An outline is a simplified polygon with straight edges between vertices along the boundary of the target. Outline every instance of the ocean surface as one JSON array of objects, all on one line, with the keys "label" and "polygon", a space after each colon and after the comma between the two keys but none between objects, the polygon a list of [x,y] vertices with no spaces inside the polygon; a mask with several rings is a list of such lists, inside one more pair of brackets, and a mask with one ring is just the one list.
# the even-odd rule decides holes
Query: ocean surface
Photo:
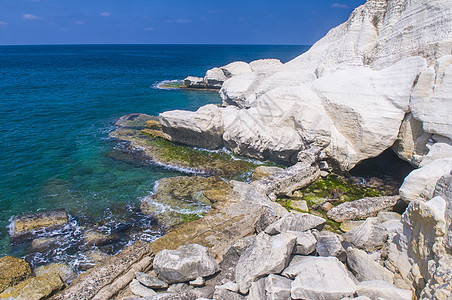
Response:
[{"label": "ocean surface", "polygon": [[[107,136],[114,128],[114,122],[123,115],[136,112],[154,115],[167,110],[178,109],[195,110],[204,104],[222,102],[217,92],[159,89],[158,84],[168,80],[180,80],[190,75],[203,76],[208,69],[239,60],[249,62],[256,59],[269,58],[278,58],[285,62],[306,51],[308,46],[260,46],[161,45],[61,45],[57,46],[0,46],[0,138],[1,142],[0,163],[0,255],[12,255],[25,258],[34,265],[55,261],[69,262],[76,268],[80,267],[85,257],[79,252],[81,233],[84,228],[92,227],[105,232],[124,232],[124,228],[128,228],[126,237],[120,235],[117,242],[100,250],[110,254],[114,253],[135,239],[153,240],[159,237],[163,231],[154,220],[142,215],[139,210],[140,199],[151,193],[156,180],[165,177],[181,175],[182,173],[149,163],[139,165],[116,158],[118,143]],[[71,223],[59,232],[43,233],[41,237],[58,236],[58,244],[45,251],[30,251],[30,240],[11,243],[8,232],[9,219],[16,214],[63,208],[71,215]]]}]

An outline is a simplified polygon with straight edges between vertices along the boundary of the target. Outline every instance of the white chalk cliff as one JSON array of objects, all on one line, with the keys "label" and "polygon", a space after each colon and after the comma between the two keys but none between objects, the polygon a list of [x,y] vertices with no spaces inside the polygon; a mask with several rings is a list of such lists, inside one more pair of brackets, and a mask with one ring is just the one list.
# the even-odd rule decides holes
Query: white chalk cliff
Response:
[{"label": "white chalk cliff", "polygon": [[[356,8],[347,22],[333,29],[307,52],[284,65],[274,60],[262,60],[250,63],[248,67],[242,62],[221,68],[228,79],[223,83],[220,93],[223,100],[223,108],[211,106],[202,108],[198,114],[175,111],[166,112],[160,115],[164,131],[177,141],[179,136],[187,135],[193,138],[187,144],[214,147],[226,146],[236,153],[252,157],[278,159],[296,163],[298,153],[314,147],[321,149],[321,157],[342,170],[349,170],[362,160],[376,156],[392,146],[399,156],[418,167],[431,152],[435,159],[452,157],[452,0],[368,0],[366,4]],[[206,129],[199,125],[198,119],[203,119]],[[203,137],[204,130],[209,133]]]}]

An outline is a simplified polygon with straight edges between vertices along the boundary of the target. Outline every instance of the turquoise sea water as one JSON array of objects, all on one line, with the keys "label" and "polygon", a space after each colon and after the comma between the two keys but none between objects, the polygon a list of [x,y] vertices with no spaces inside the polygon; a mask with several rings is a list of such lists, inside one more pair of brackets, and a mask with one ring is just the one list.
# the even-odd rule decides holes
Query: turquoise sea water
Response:
[{"label": "turquoise sea water", "polygon": [[[0,255],[12,254],[18,256],[25,256],[33,263],[38,264],[56,258],[70,260],[77,256],[76,249],[70,245],[79,233],[73,228],[101,224],[105,231],[113,231],[122,226],[136,228],[136,236],[129,235],[127,239],[134,238],[155,239],[160,233],[157,223],[139,213],[140,199],[152,191],[155,181],[161,178],[182,174],[151,164],[136,164],[116,159],[114,155],[118,144],[107,136],[114,128],[113,123],[122,115],[137,112],[155,115],[166,110],[179,109],[196,110],[199,106],[209,103],[220,103],[219,93],[179,90],[164,90],[156,88],[157,84],[165,80],[182,79],[189,75],[202,76],[207,69],[239,60],[248,61],[263,58],[278,58],[285,62],[308,50],[307,46],[276,46],[114,45],[72,45],[68,46],[0,46],[0,136],[1,140],[0,171]],[[71,227],[63,237],[64,245],[47,253],[30,253],[27,244],[10,244],[7,225],[11,216],[24,213],[59,208],[64,208],[72,217]],[[102,250],[113,252],[124,246],[129,241],[121,240],[114,248]]]}]

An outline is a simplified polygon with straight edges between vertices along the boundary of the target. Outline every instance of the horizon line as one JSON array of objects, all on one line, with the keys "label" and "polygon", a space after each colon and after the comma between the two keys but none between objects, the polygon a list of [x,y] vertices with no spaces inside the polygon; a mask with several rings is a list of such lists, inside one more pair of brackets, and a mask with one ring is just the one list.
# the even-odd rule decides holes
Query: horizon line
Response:
[{"label": "horizon line", "polygon": [[262,43],[256,44],[220,43],[216,44],[210,43],[44,43],[40,44],[0,44],[0,47],[15,46],[75,46],[97,46],[120,45],[154,45],[159,46],[157,45],[178,46],[309,46],[313,46],[306,44],[264,44]]}]

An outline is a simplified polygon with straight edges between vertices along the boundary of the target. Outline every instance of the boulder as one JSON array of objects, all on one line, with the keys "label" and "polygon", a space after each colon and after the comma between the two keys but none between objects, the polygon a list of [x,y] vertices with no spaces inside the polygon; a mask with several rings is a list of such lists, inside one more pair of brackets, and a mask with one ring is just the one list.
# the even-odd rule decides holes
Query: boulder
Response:
[{"label": "boulder", "polygon": [[97,230],[88,230],[82,233],[84,243],[88,246],[99,246],[108,244],[118,239],[117,235],[105,233]]},{"label": "boulder", "polygon": [[219,68],[214,68],[207,71],[205,76],[204,79],[204,83],[206,87],[206,88],[213,89],[221,89],[222,85],[227,78],[224,74],[224,72]]},{"label": "boulder", "polygon": [[265,278],[265,289],[266,299],[273,300],[283,300],[290,299],[291,295],[291,288],[292,280],[282,276],[273,274],[271,274]]},{"label": "boulder", "polygon": [[231,291],[226,289],[216,289],[214,293],[213,298],[215,300],[243,300],[246,298],[240,294],[236,292]]},{"label": "boulder", "polygon": [[203,277],[199,277],[194,280],[190,281],[189,284],[194,287],[201,287],[205,285],[205,279]]},{"label": "boulder", "polygon": [[433,197],[433,193],[437,182],[443,175],[450,174],[452,167],[452,158],[447,158],[443,159],[436,160],[427,165],[413,171],[405,178],[403,183],[400,188],[399,192],[401,196],[404,201],[409,202],[413,201],[420,197],[425,200],[429,200]]},{"label": "boulder", "polygon": [[273,193],[277,195],[286,195],[291,193],[296,190],[300,189],[309,185],[319,178],[320,174],[320,170],[317,164],[312,161],[303,161],[305,162],[300,162],[288,168],[252,182],[251,184],[254,186],[260,191],[265,194]]},{"label": "boulder", "polygon": [[205,247],[197,244],[190,244],[188,245],[179,247],[177,250],[164,250],[156,254],[154,261],[154,268],[159,278],[169,283],[176,283],[189,281],[201,277],[206,277],[214,274],[219,270],[219,266],[214,260]]},{"label": "boulder", "polygon": [[354,280],[350,277],[342,263],[336,257],[308,257],[297,263],[298,270],[298,274],[292,284],[291,293],[291,297],[294,299],[308,299],[312,300],[331,299],[339,299],[353,295],[357,288]]},{"label": "boulder", "polygon": [[266,292],[265,288],[266,282],[266,278],[264,277],[252,283],[249,292],[248,297],[247,295],[246,300],[259,300],[266,299]]},{"label": "boulder", "polygon": [[130,282],[129,287],[132,293],[137,296],[144,297],[149,297],[157,294],[156,293],[153,289],[152,289],[141,284],[138,280],[134,279],[133,279],[131,283]]},{"label": "boulder", "polygon": [[32,271],[30,265],[25,260],[17,258],[10,256],[5,256],[0,258],[0,293],[9,287],[14,285],[32,276]]},{"label": "boulder", "polygon": [[386,229],[378,219],[379,218],[368,218],[363,224],[349,232],[344,235],[344,237],[348,242],[352,243],[355,247],[366,250],[367,252],[371,252],[382,247],[386,241],[388,237],[388,233]]},{"label": "boulder", "polygon": [[141,272],[136,272],[135,275],[138,282],[143,285],[149,288],[154,289],[163,289],[168,287],[168,284],[165,282],[150,274],[148,274]]},{"label": "boulder", "polygon": [[72,281],[77,277],[77,273],[73,271],[71,267],[69,265],[62,263],[52,263],[38,267],[34,270],[35,275],[39,277],[40,276],[45,276],[53,273],[58,274],[63,281],[68,284]]},{"label": "boulder", "polygon": [[253,246],[249,248],[243,253],[238,262],[235,269],[235,281],[239,284],[240,292],[244,294],[247,293],[253,281],[263,276],[270,274],[276,274],[281,272],[287,265],[294,248],[297,238],[295,235],[288,233],[282,233],[275,236],[271,236],[261,232],[257,237]]},{"label": "boulder", "polygon": [[29,214],[21,215],[15,217],[10,225],[10,236],[13,238],[25,235],[30,234],[35,231],[42,230],[52,230],[57,229],[62,227],[68,223],[68,215],[64,209],[57,209],[59,210],[43,211]]},{"label": "boulder", "polygon": [[347,221],[343,221],[340,225],[340,229],[344,232],[348,232],[358,227],[364,223],[366,221],[362,220],[358,221],[346,220]]},{"label": "boulder", "polygon": [[364,251],[350,247],[347,250],[347,264],[350,269],[359,281],[380,280],[386,281],[392,283],[394,278],[394,274],[374,260],[373,257],[368,254]]},{"label": "boulder", "polygon": [[263,166],[258,166],[254,171],[252,175],[252,180],[258,180],[273,174],[284,170],[284,169],[279,167]]},{"label": "boulder", "polygon": [[172,141],[192,146],[196,146],[211,149],[215,149],[221,147],[223,144],[223,140],[222,136],[224,132],[222,114],[218,106],[211,104],[202,107],[195,112],[191,112],[178,110],[165,112],[159,115],[159,120],[162,125],[162,131],[171,138]]},{"label": "boulder", "polygon": [[188,77],[184,79],[183,83],[185,87],[189,88],[198,89],[203,89],[207,86],[205,86],[204,78],[191,76],[188,76]]},{"label": "boulder", "polygon": [[391,283],[386,281],[378,280],[373,280],[369,281],[365,281],[361,282],[357,285],[357,292],[358,296],[366,296],[372,299],[392,299],[409,300],[413,299],[412,291],[398,288]]},{"label": "boulder", "polygon": [[245,62],[239,61],[235,62],[233,62],[220,68],[223,72],[226,77],[229,78],[239,75],[249,73],[252,71],[250,65]]},{"label": "boulder", "polygon": [[305,212],[309,212],[309,208],[307,202],[308,201],[302,200],[292,200],[291,204],[292,208],[293,208],[300,211]]},{"label": "boulder", "polygon": [[316,249],[318,255],[323,257],[334,256],[340,260],[345,262],[346,258],[346,253],[341,243],[341,240],[337,234],[329,231],[323,231],[318,233],[314,233],[317,240]]},{"label": "boulder", "polygon": [[31,299],[35,300],[48,299],[66,286],[61,279],[58,274],[52,273],[42,276],[29,278],[7,289],[0,294],[0,298],[17,299]]},{"label": "boulder", "polygon": [[400,196],[383,196],[379,197],[367,197],[357,200],[343,203],[329,210],[327,213],[327,217],[337,222],[343,222],[349,220],[363,220],[369,217],[375,217],[381,211],[392,210],[400,199]]},{"label": "boulder", "polygon": [[290,231],[297,231],[301,232],[313,229],[321,230],[325,224],[325,219],[313,215],[308,213],[289,213],[274,223],[268,226],[265,230],[266,234],[274,235],[285,232]]},{"label": "boulder", "polygon": [[286,232],[295,235],[297,238],[293,254],[302,255],[308,255],[312,253],[316,248],[317,240],[315,236],[309,231],[302,232],[298,231],[288,231]]},{"label": "boulder", "polygon": [[186,283],[176,283],[171,285],[170,285],[168,289],[167,288],[167,292],[170,292],[176,294],[186,292],[193,289],[194,287]]}]

